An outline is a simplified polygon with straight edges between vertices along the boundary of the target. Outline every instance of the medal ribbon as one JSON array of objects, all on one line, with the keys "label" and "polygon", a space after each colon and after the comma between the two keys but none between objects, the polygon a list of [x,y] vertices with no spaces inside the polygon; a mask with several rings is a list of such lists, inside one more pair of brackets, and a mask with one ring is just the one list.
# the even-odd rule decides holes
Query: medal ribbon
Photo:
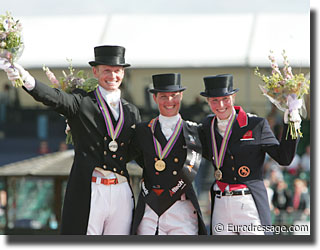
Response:
[{"label": "medal ribbon", "polygon": [[227,147],[228,142],[230,138],[232,131],[232,125],[235,119],[236,115],[235,116],[235,111],[233,110],[231,117],[226,128],[225,134],[224,134],[220,149],[219,156],[218,153],[217,144],[216,142],[214,130],[214,122],[216,117],[213,118],[211,124],[211,138],[212,138],[214,161],[217,168],[218,169],[220,169],[221,164],[222,165]]},{"label": "medal ribbon", "polygon": [[122,130],[124,122],[124,118],[123,109],[121,101],[119,103],[119,117],[117,125],[115,129],[114,129],[111,117],[105,102],[103,98],[99,89],[100,88],[96,88],[94,92],[96,98],[100,109],[102,112],[105,122],[108,134],[112,139],[113,140],[114,140],[118,137]]},{"label": "medal ribbon", "polygon": [[152,132],[154,145],[157,156],[162,160],[164,158],[166,158],[171,151],[177,140],[181,132],[182,128],[182,121],[181,116],[179,119],[175,127],[175,129],[173,133],[170,137],[164,149],[162,151],[162,148],[160,144],[156,138],[155,139],[154,133],[156,125],[156,121],[157,122],[159,118],[158,117],[150,121],[149,127],[150,126]]}]

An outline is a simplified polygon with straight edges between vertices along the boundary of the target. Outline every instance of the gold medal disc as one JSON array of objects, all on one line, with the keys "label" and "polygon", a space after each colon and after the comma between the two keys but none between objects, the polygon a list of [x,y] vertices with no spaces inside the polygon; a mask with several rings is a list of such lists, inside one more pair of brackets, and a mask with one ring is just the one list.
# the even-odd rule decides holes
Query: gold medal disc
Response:
[{"label": "gold medal disc", "polygon": [[157,160],[155,163],[155,169],[158,171],[163,171],[166,167],[166,163],[162,160]]},{"label": "gold medal disc", "polygon": [[214,174],[216,180],[221,180],[222,178],[222,174],[221,169],[220,171],[219,169],[215,171]]}]

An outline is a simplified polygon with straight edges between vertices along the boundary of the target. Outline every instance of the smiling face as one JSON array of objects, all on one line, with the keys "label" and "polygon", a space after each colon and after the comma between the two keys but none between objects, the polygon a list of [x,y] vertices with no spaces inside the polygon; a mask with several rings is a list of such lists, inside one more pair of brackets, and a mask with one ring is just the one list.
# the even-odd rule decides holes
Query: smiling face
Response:
[{"label": "smiling face", "polygon": [[159,92],[155,94],[153,94],[153,98],[155,102],[158,106],[159,111],[161,115],[169,117],[177,115],[179,112],[180,107],[183,95],[183,93],[181,92]]},{"label": "smiling face", "polygon": [[235,98],[235,94],[232,95],[220,97],[211,97],[207,98],[209,105],[213,113],[221,120],[225,120],[229,118],[232,113]]},{"label": "smiling face", "polygon": [[124,67],[120,66],[99,65],[92,68],[94,76],[97,78],[100,86],[109,91],[114,91],[118,89],[122,82],[124,75]]}]

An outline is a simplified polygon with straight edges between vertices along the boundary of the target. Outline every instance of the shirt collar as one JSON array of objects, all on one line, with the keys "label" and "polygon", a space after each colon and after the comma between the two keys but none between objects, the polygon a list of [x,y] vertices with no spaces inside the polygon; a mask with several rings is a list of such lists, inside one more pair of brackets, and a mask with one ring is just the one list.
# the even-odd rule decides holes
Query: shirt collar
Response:
[{"label": "shirt collar", "polygon": [[119,102],[120,100],[121,95],[121,91],[122,90],[118,89],[114,91],[109,91],[100,86],[99,85],[99,89],[101,94],[106,102],[110,104],[112,102]]},{"label": "shirt collar", "polygon": [[[228,124],[228,123],[231,118],[231,113],[230,115],[227,119],[223,120],[222,120],[217,117],[218,124]],[[233,107],[233,112],[236,112],[234,108]]]},{"label": "shirt collar", "polygon": [[170,127],[176,125],[180,117],[181,117],[180,114],[178,114],[174,116],[169,117],[165,116],[164,116],[160,114],[159,117],[159,121],[162,127],[164,126],[166,127]]}]

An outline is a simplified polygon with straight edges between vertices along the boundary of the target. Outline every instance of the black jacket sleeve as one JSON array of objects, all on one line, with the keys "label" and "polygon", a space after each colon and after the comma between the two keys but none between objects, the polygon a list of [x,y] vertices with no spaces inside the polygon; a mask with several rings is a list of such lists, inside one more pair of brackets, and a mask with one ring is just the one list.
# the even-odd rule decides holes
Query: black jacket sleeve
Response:
[{"label": "black jacket sleeve", "polygon": [[282,135],[280,142],[274,143],[275,137],[266,119],[264,119],[264,123],[262,127],[262,136],[261,141],[263,141],[262,149],[266,152],[276,161],[281,165],[290,165],[295,155],[298,142],[298,140],[293,140],[289,135],[287,139],[286,137],[288,128],[288,124],[284,124],[284,127]]},{"label": "black jacket sleeve", "polygon": [[77,93],[69,94],[59,89],[49,87],[49,86],[40,82],[36,80],[35,84],[35,88],[29,91],[24,88],[36,101],[43,103],[43,104],[52,108],[59,113],[67,117],[71,117],[78,112],[80,105],[82,97],[86,94],[84,90],[78,90]]}]

